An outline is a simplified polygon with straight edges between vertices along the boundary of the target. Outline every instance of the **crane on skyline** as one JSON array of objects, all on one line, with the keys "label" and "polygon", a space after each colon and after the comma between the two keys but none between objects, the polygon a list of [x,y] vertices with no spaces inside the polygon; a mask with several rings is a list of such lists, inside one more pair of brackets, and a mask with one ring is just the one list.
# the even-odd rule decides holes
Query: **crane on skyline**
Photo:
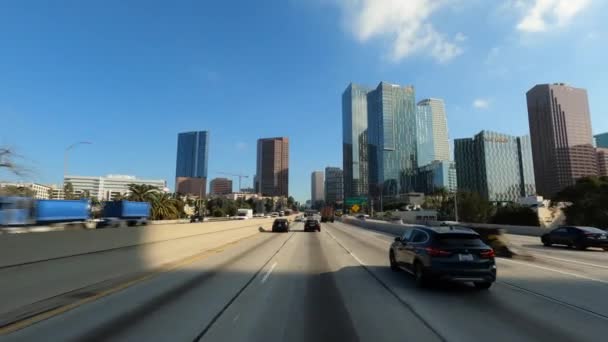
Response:
[{"label": "crane on skyline", "polygon": [[241,187],[242,179],[245,178],[249,178],[249,176],[247,175],[241,174],[237,174],[226,172],[216,172],[219,174],[226,175],[239,178],[239,183],[238,192],[241,192]]}]

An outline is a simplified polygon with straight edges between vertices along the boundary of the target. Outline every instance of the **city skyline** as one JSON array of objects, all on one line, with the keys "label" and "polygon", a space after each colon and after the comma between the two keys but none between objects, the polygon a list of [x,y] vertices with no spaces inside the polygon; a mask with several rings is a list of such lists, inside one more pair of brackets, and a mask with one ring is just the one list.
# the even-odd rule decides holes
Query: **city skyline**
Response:
[{"label": "city skyline", "polygon": [[[412,10],[410,2],[389,12],[380,12],[377,23],[360,1],[350,7],[334,1],[302,1],[240,2],[236,8],[227,3],[194,2],[168,6],[146,3],[148,10],[134,17],[125,3],[109,2],[103,5],[80,1],[68,7],[40,5],[45,17],[19,1],[3,9],[0,29],[14,37],[5,41],[7,54],[0,55],[0,70],[4,81],[0,86],[0,116],[10,123],[0,126],[0,144],[15,147],[32,174],[21,180],[60,184],[63,174],[63,150],[75,141],[93,142],[70,151],[70,174],[135,174],[148,179],[166,179],[174,191],[176,133],[201,129],[211,132],[209,179],[219,176],[220,171],[251,175],[242,185],[251,188],[256,165],[256,141],[259,137],[288,136],[291,140],[290,194],[302,201],[308,198],[310,171],[341,163],[342,148],[340,95],[350,81],[373,85],[382,80],[415,85],[417,98],[442,98],[445,102],[450,138],[471,137],[483,128],[517,136],[529,134],[525,92],[538,83],[564,82],[588,89],[594,135],[608,131],[608,101],[604,96],[606,72],[602,67],[607,49],[603,43],[608,33],[603,17],[608,3],[593,0],[558,22],[551,19],[552,13],[540,13],[538,31],[520,25],[532,9],[531,1],[518,1],[519,6],[508,6],[486,1],[442,2],[428,11]],[[410,23],[433,28],[433,37],[418,30],[411,41],[398,39]],[[216,31],[223,18],[236,16],[233,30]],[[45,138],[35,124],[44,121],[46,131],[52,132],[53,139]],[[164,25],[157,25],[159,12],[164,13]],[[391,13],[397,13],[393,23],[385,17]],[[1,174],[0,178],[10,180],[12,176]],[[85,16],[87,29],[81,30]],[[412,13],[426,13],[414,18]]]},{"label": "city skyline", "polygon": [[257,156],[256,173],[254,177],[254,181],[256,192],[265,196],[289,196],[289,138],[285,137],[275,137],[273,138],[264,138],[258,139],[257,148]]}]

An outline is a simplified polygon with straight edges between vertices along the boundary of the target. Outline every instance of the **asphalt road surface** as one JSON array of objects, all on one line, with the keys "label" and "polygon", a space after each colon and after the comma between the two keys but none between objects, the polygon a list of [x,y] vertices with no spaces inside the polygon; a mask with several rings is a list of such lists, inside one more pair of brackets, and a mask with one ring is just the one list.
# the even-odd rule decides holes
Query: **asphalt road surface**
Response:
[{"label": "asphalt road surface", "polygon": [[[605,263],[608,253],[593,251],[585,252],[538,248],[539,253],[552,258],[539,258],[534,262],[498,259],[498,282],[488,291],[478,291],[467,285],[445,284],[422,290],[416,288],[408,274],[389,271],[387,255],[392,236],[336,222],[322,225],[321,233],[303,233],[301,224],[294,224],[290,233],[260,233],[195,257],[180,265],[108,295],[82,304],[11,333],[0,336],[2,341],[346,341],[602,341],[608,334],[608,268]],[[531,240],[521,242],[530,249],[539,247]]]}]

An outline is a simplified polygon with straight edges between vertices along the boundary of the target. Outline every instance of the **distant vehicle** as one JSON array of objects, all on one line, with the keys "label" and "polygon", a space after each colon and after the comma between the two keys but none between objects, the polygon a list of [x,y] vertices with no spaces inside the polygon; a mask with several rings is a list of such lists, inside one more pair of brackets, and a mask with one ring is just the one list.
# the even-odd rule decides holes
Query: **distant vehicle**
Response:
[{"label": "distant vehicle", "polygon": [[103,209],[103,221],[97,227],[123,227],[128,226],[143,225],[147,224],[151,207],[149,202],[137,202],[122,200],[124,201],[114,201],[106,202]]},{"label": "distant vehicle", "polygon": [[304,231],[307,232],[312,231],[316,231],[320,232],[321,230],[321,226],[318,220],[314,219],[307,219],[304,225]]},{"label": "distant vehicle", "polygon": [[269,215],[274,218],[279,216],[280,215],[276,212],[273,212]]},{"label": "distant vehicle", "polygon": [[304,221],[304,217],[302,216],[297,216],[295,219],[296,222],[302,222]]},{"label": "distant vehicle", "polygon": [[279,217],[284,217],[285,216],[285,212],[283,211],[279,211]]},{"label": "distant vehicle", "polygon": [[288,209],[287,208],[284,212],[285,217],[286,216],[288,216],[292,215],[292,210]]},{"label": "distant vehicle", "polygon": [[566,226],[562,227],[559,227],[541,236],[541,242],[546,246],[559,245],[563,245],[581,250],[583,250],[589,247],[598,247],[608,251],[608,235],[606,231],[593,227],[571,226]]},{"label": "distant vehicle", "polygon": [[193,223],[200,222],[204,222],[206,220],[204,216],[202,215],[198,215],[198,214],[196,215],[192,215],[190,218],[190,222]]},{"label": "distant vehicle", "polygon": [[335,216],[337,217],[341,217],[343,214],[343,210],[339,209],[335,210]]},{"label": "distant vehicle", "polygon": [[306,210],[304,216],[307,217],[312,217],[317,214],[317,211],[315,210]]},{"label": "distant vehicle", "polygon": [[13,226],[44,225],[65,226],[86,228],[86,222],[90,221],[90,204],[88,200],[56,200],[36,199],[25,197],[12,197],[0,197],[0,226]]},{"label": "distant vehicle", "polygon": [[326,206],[321,209],[321,222],[334,222],[335,218],[334,210],[333,207],[329,206]]},{"label": "distant vehicle", "polygon": [[364,214],[360,214],[355,217],[361,220],[364,220],[370,217],[369,216],[369,215]]},{"label": "distant vehicle", "polygon": [[402,219],[398,217],[394,217],[387,220],[391,223],[396,224],[402,224],[404,223]]},{"label": "distant vehicle", "polygon": [[238,209],[237,212],[237,217],[240,219],[249,219],[253,217],[253,210],[251,209]]},{"label": "distant vehicle", "polygon": [[390,268],[394,271],[404,270],[414,275],[417,286],[422,287],[435,280],[444,280],[462,282],[472,282],[477,289],[489,289],[496,279],[495,251],[483,242],[478,234],[471,229],[464,227],[433,227],[420,226],[406,230],[402,236],[396,237],[389,251]]},{"label": "distant vehicle", "polygon": [[289,226],[289,222],[287,219],[279,218],[274,220],[272,228],[272,232],[289,232],[290,228]]}]

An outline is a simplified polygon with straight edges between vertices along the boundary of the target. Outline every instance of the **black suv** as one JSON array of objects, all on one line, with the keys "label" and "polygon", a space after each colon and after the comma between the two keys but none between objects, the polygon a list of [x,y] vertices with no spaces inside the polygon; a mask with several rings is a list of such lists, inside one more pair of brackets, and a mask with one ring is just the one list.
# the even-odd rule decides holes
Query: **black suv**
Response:
[{"label": "black suv", "polygon": [[290,229],[288,220],[283,218],[279,218],[274,220],[272,228],[272,232],[289,232]]},{"label": "black suv", "polygon": [[418,226],[405,231],[401,237],[396,237],[395,242],[391,245],[389,253],[390,266],[393,271],[404,270],[414,275],[417,286],[423,287],[433,280],[444,280],[464,282],[472,282],[479,289],[488,289],[496,279],[495,251],[483,242],[477,233],[468,228],[448,226],[444,227],[434,227]]},{"label": "black suv", "polygon": [[541,236],[541,242],[546,246],[550,246],[554,244],[565,245],[570,247],[574,247],[580,250],[583,250],[589,247],[595,247],[602,248],[606,251],[608,251],[608,232],[593,227],[571,226],[567,227],[560,227],[553,230],[552,231]]},{"label": "black suv", "polygon": [[320,232],[321,230],[321,226],[318,220],[314,219],[307,219],[304,225],[304,231],[307,232],[312,231],[316,231]]}]

